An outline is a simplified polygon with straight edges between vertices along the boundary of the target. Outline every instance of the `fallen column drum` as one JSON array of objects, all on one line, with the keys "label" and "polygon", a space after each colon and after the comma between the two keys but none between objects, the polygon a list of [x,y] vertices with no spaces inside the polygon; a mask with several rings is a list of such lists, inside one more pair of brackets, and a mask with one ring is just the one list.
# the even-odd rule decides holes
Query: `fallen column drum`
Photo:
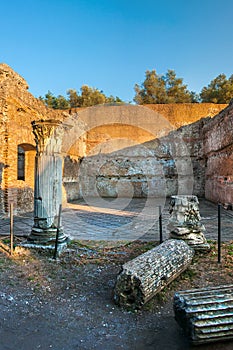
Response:
[{"label": "fallen column drum", "polygon": [[175,318],[177,322],[184,330],[186,334],[194,345],[197,344],[207,343],[217,341],[223,341],[233,339],[233,285],[222,286],[212,287],[207,288],[182,291],[175,293],[173,305],[174,308]]},{"label": "fallen column drum", "polygon": [[182,240],[169,239],[158,246],[152,249],[130,261],[124,264],[121,271],[117,277],[114,292],[114,301],[120,306],[130,309],[140,309],[144,304],[185,270],[191,262],[194,255],[194,250],[191,248]]}]

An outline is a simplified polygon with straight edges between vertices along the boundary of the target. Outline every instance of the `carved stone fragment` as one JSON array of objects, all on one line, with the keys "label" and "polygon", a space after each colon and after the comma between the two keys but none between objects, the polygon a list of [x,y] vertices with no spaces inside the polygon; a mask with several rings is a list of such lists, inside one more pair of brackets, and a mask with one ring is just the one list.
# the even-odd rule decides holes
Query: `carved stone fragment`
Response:
[{"label": "carved stone fragment", "polygon": [[193,195],[179,195],[175,196],[171,196],[170,204],[170,208],[169,210],[171,215],[169,224],[168,225],[168,229],[170,232],[170,237],[172,238],[185,240],[187,244],[191,246],[195,249],[203,250],[210,249],[210,247],[206,240],[204,234],[205,228],[201,221],[201,217],[199,211],[199,202],[197,197]]},{"label": "carved stone fragment", "polygon": [[144,304],[173,280],[181,273],[185,270],[192,260],[194,252],[184,241],[171,239],[128,262],[122,266],[122,270],[117,277],[114,293],[114,301],[120,306],[130,309],[140,309]]}]

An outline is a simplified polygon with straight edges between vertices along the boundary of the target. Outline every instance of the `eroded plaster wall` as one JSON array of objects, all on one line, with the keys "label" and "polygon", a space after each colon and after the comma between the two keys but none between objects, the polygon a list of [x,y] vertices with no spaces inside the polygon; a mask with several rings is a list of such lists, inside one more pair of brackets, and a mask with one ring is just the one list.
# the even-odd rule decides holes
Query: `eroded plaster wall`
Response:
[{"label": "eroded plaster wall", "polygon": [[91,196],[112,197],[123,196],[127,197],[168,196],[177,193],[194,193],[199,196],[204,196],[205,188],[205,158],[203,152],[203,143],[200,137],[204,123],[202,120],[175,130],[166,131],[164,136],[156,139],[152,133],[131,125],[105,125],[88,132],[85,138],[86,146],[86,152],[82,158],[66,157],[64,169],[65,188],[69,198],[74,199]]},{"label": "eroded plaster wall", "polygon": [[213,117],[217,115],[221,111],[229,105],[225,104],[203,103],[182,103],[180,104],[152,104],[144,105],[148,108],[166,117],[169,121],[176,129],[182,126],[194,123],[199,120],[206,117]]},{"label": "eroded plaster wall", "polygon": [[[179,191],[186,193],[193,189],[193,193],[199,196],[204,196],[205,190],[205,175],[206,159],[204,154],[202,134],[203,125],[217,112],[225,106],[209,104],[184,104],[168,106],[161,105],[135,106],[106,106],[89,108],[78,112],[78,121],[83,123],[82,137],[78,135],[77,140],[71,135],[66,138],[73,141],[72,146],[68,147],[70,154],[74,156],[67,160],[64,169],[74,169],[75,173],[66,172],[64,184],[66,189],[67,197],[75,199],[85,196],[102,196],[106,197],[127,196],[143,197],[156,194],[169,196]],[[200,116],[209,115],[207,119],[198,118],[198,112]],[[74,157],[79,153],[81,161]],[[192,166],[191,172],[188,167],[189,162]]]}]

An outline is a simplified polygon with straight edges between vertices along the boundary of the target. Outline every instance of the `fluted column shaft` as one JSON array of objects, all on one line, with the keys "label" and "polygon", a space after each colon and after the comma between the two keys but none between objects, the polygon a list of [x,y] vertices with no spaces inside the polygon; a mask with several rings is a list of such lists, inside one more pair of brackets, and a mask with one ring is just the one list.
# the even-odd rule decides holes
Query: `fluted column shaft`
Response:
[{"label": "fluted column shaft", "polygon": [[45,245],[54,244],[57,231],[58,229],[58,241],[60,244],[65,242],[67,238],[64,234],[62,226],[58,227],[58,222],[59,208],[62,202],[62,166],[61,147],[64,130],[64,126],[60,121],[52,120],[48,120],[46,121],[40,121],[32,122],[33,132],[35,137],[37,152],[35,162],[35,178],[34,201],[34,224],[32,228],[31,234],[28,239],[31,242],[35,244]]}]

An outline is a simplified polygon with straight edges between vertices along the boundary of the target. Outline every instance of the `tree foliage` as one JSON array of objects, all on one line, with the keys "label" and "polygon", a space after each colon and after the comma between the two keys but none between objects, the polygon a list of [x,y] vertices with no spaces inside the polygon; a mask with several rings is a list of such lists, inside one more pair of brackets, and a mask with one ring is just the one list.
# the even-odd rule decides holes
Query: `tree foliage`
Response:
[{"label": "tree foliage", "polygon": [[[138,104],[157,104],[180,103],[195,103],[199,102],[222,103],[229,103],[233,96],[233,73],[228,80],[225,74],[220,74],[210,82],[207,87],[203,87],[200,94],[193,91],[189,91],[184,83],[182,78],[178,78],[174,70],[167,70],[166,74],[162,75],[158,75],[155,70],[147,70],[145,73],[145,80],[141,85],[135,84],[135,94],[134,101]],[[111,96],[106,96],[103,91],[96,88],[89,87],[88,85],[83,85],[78,92],[74,89],[67,90],[67,97],[61,96],[63,95],[54,96],[52,92],[48,91],[45,97],[39,97],[40,100],[44,102],[46,106],[56,109],[64,109],[80,107],[87,107],[95,105],[106,104],[125,103],[118,97]]]},{"label": "tree foliage", "polygon": [[202,102],[223,103],[229,103],[230,101],[233,97],[233,75],[231,75],[228,80],[225,74],[219,74],[218,76],[211,81],[207,87],[203,87],[200,94],[201,100]]},{"label": "tree foliage", "polygon": [[166,103],[187,103],[192,102],[192,96],[193,96],[190,91],[188,91],[187,87],[188,86],[183,84],[183,79],[181,78],[177,78],[174,70],[168,70],[165,76],[166,89],[168,102]]},{"label": "tree foliage", "polygon": [[186,85],[183,84],[183,78],[177,78],[174,70],[168,70],[165,75],[158,75],[155,70],[151,71],[147,70],[145,80],[140,87],[137,83],[135,86],[135,90],[136,94],[134,98],[134,101],[139,104],[143,104],[160,103],[162,104],[167,103],[183,103],[194,102],[195,95],[193,92],[189,92]]},{"label": "tree foliage", "polygon": [[81,88],[79,93],[74,89],[69,89],[67,92],[67,98],[59,94],[56,98],[50,90],[44,97],[39,97],[40,100],[44,102],[46,106],[55,109],[64,109],[80,107],[87,107],[95,105],[103,104],[108,103],[124,103],[119,97],[113,97],[112,95],[108,97],[101,91],[95,88],[90,87],[84,84]]}]

